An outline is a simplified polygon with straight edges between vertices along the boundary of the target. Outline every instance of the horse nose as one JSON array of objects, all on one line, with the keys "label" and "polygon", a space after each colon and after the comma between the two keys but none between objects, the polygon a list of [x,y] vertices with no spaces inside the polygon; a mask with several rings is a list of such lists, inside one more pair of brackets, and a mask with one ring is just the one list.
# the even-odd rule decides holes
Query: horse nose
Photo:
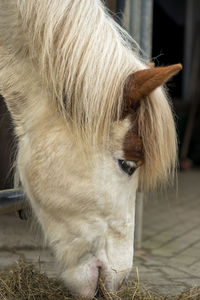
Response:
[{"label": "horse nose", "polygon": [[[76,296],[80,296],[84,299],[90,300],[94,298],[95,295],[97,290],[98,284],[100,277],[104,282],[104,274],[105,266],[102,261],[98,260],[93,260],[93,262],[88,263],[87,267],[86,276],[83,280],[85,280],[85,282],[84,287],[79,286],[79,287],[78,291],[73,294]],[[87,277],[88,274],[88,279]]]},{"label": "horse nose", "polygon": [[103,276],[105,270],[105,266],[103,262],[101,260],[97,260],[96,262],[96,266],[98,269],[100,278],[102,276]]},{"label": "horse nose", "polygon": [[98,270],[98,280],[97,285],[100,279],[101,280],[104,282],[105,280],[106,269],[105,265],[102,261],[98,260],[97,259],[96,266]]}]

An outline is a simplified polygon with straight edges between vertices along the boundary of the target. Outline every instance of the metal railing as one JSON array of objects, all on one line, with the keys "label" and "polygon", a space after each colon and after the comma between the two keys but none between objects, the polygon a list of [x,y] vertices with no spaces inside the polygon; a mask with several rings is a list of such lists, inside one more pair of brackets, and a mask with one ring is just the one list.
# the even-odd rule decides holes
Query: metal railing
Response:
[{"label": "metal railing", "polygon": [[24,193],[22,189],[20,188],[13,188],[15,189],[1,190],[0,193],[0,214],[3,214],[12,212],[16,212],[22,210],[26,207],[26,202]]}]

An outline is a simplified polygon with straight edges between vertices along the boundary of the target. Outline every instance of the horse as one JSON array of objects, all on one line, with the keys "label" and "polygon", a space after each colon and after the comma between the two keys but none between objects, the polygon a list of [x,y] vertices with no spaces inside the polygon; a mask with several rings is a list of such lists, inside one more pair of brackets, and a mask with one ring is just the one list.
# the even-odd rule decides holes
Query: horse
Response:
[{"label": "horse", "polygon": [[22,186],[39,223],[60,267],[61,277],[72,294],[90,299],[95,295],[98,279],[102,278],[108,290],[117,290],[129,273],[133,265],[135,197],[138,187],[142,190],[150,190],[167,182],[174,176],[177,158],[177,146],[175,125],[171,106],[163,85],[182,68],[180,64],[163,67],[151,67],[140,57],[138,49],[133,39],[111,18],[100,0],[42,0],[0,0],[0,92],[3,96],[13,120],[18,146],[16,164]]}]

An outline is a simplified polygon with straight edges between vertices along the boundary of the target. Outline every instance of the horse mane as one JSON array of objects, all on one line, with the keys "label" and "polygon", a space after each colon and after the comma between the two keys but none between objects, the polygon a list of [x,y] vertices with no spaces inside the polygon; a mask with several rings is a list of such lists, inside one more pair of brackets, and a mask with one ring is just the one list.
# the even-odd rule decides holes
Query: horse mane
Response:
[{"label": "horse mane", "polygon": [[[65,118],[70,121],[74,130],[82,131],[85,138],[97,145],[103,137],[108,138],[113,121],[119,120],[123,102],[123,92],[125,83],[129,75],[136,71],[147,67],[139,56],[135,41],[123,29],[112,20],[100,0],[75,1],[69,0],[48,1],[44,0],[27,1],[18,0],[17,4],[19,12],[17,22],[20,34],[13,47],[14,59],[21,53],[26,56],[36,71],[43,87],[47,91],[49,100],[54,104]],[[149,97],[148,101],[141,101],[138,116],[139,132],[142,138],[145,152],[145,163],[141,170],[141,186],[155,186],[158,181],[163,181],[172,176],[176,163],[176,136],[173,118],[167,98],[163,89],[157,88]],[[22,35],[24,45],[22,46]]]},{"label": "horse mane", "polygon": [[169,100],[164,89],[165,88],[157,88],[146,101],[142,101],[140,106],[139,117],[138,115],[139,132],[142,137],[145,157],[145,164],[141,167],[140,178],[140,183],[142,188],[148,190],[154,188],[162,188],[164,184],[173,182],[175,178],[177,165],[177,141],[176,132],[172,110]]},{"label": "horse mane", "polygon": [[33,1],[35,2],[25,1],[21,9],[22,19],[24,32],[28,33],[28,42],[30,54],[34,61],[37,65],[46,87],[48,87],[51,95],[51,99],[56,102],[64,116],[71,119],[74,123],[84,127],[86,125],[87,131],[91,130],[93,137],[100,129],[104,131],[103,137],[109,131],[110,125],[116,115],[119,115],[121,107],[123,86],[128,74],[142,66],[139,60],[136,65],[131,49],[130,38],[127,33],[116,24],[107,13],[101,1],[97,0],[78,1],[64,0],[59,1]]}]

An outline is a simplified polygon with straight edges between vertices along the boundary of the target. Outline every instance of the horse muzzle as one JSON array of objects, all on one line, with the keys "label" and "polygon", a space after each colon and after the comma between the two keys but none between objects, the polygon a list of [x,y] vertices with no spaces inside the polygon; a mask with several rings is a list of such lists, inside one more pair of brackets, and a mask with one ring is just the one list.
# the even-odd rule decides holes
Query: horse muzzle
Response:
[{"label": "horse muzzle", "polygon": [[67,269],[64,273],[63,271],[62,277],[65,283],[72,294],[77,297],[81,297],[88,300],[93,298],[97,292],[97,287],[100,278],[108,290],[113,291],[117,290],[119,288],[127,274],[123,273],[117,274],[115,270],[109,271],[103,262],[99,260],[94,258],[88,262],[76,267],[72,269]]}]

